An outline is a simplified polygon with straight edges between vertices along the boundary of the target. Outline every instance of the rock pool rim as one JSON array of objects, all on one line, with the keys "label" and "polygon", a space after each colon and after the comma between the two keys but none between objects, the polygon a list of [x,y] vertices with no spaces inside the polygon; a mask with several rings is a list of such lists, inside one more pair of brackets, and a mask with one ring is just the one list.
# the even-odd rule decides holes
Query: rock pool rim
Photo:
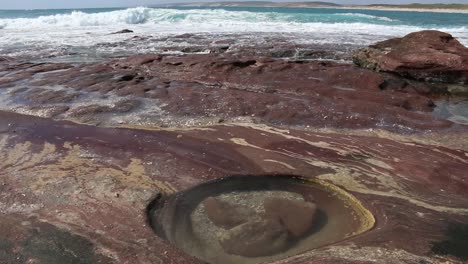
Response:
[{"label": "rock pool rim", "polygon": [[212,189],[210,196],[219,195],[227,191],[222,188],[209,188],[220,185],[226,188],[229,184],[236,181],[244,183],[248,181],[250,185],[242,190],[230,190],[233,191],[260,191],[268,188],[258,183],[264,183],[269,179],[288,181],[295,181],[300,184],[315,184],[320,186],[333,193],[338,194],[339,199],[343,200],[353,205],[356,213],[358,213],[362,223],[359,228],[352,233],[346,238],[338,242],[351,238],[364,233],[370,230],[374,227],[376,221],[372,213],[355,197],[343,189],[333,184],[315,177],[311,178],[297,175],[283,174],[263,174],[261,175],[235,175],[227,176],[201,183],[185,190],[170,194],[158,193],[146,208],[148,225],[152,228],[156,235],[163,239],[172,243],[166,234],[163,224],[154,217],[155,213],[163,209],[167,202],[171,200],[180,201],[193,194],[198,194],[198,199],[192,198],[191,200],[197,200],[196,205],[188,209],[192,212],[196,207],[204,198],[209,197],[203,192],[199,192],[208,189]]}]

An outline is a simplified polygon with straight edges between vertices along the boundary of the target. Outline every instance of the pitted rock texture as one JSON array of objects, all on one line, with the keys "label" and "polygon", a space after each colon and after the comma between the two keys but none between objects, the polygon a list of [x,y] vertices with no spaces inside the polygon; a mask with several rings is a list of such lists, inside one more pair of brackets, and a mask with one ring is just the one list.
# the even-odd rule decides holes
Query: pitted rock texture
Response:
[{"label": "pitted rock texture", "polygon": [[468,85],[468,49],[447,33],[431,30],[410,33],[402,38],[397,38],[383,41],[364,49],[359,50],[353,57],[354,62],[359,66],[379,71],[390,72],[415,79],[436,82],[463,84]]}]

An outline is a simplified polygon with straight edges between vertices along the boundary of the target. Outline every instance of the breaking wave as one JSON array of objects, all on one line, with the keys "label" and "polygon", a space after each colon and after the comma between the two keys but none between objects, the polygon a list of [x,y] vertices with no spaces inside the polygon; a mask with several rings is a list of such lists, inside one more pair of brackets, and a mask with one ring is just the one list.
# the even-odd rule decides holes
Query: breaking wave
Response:
[{"label": "breaking wave", "polygon": [[80,11],[76,11],[66,14],[58,14],[28,18],[0,19],[0,25],[4,25],[3,27],[12,29],[31,28],[58,27],[73,27],[96,26],[136,24],[149,24],[186,23],[243,23],[321,23],[370,23],[382,21],[390,22],[395,20],[385,17],[380,17],[356,13],[341,13],[324,15],[322,14],[290,14],[274,12],[229,11],[221,9],[193,9],[189,10],[169,9],[157,9],[140,7],[121,10],[96,13],[87,13]]},{"label": "breaking wave", "polygon": [[69,14],[60,14],[44,16],[40,16],[36,18],[26,18],[4,19],[0,19],[0,24],[5,23],[7,28],[18,29],[25,28],[39,28],[56,26],[61,27],[97,26],[121,24],[138,24],[145,23],[150,16],[151,9],[139,7],[140,8],[134,8],[123,10],[98,13],[85,13],[81,11],[74,11]]},{"label": "breaking wave", "polygon": [[3,16],[0,20],[0,53],[7,53],[13,50],[26,50],[30,47],[46,47],[83,46],[90,47],[99,43],[106,43],[125,40],[129,36],[117,34],[113,35],[108,34],[126,28],[130,29],[140,36],[163,36],[170,34],[197,33],[219,35],[226,33],[244,34],[250,36],[254,39],[260,33],[271,34],[290,34],[291,41],[299,43],[326,43],[366,45],[392,37],[404,35],[411,32],[426,29],[435,29],[445,31],[454,35],[463,44],[468,45],[468,32],[466,24],[461,25],[448,23],[447,26],[439,26],[435,24],[402,22],[401,17],[389,14],[387,16],[363,14],[357,11],[347,12],[341,12],[337,10],[328,10],[262,9],[237,10],[217,8],[201,9],[174,9],[138,7],[118,10],[83,10],[71,11],[63,10],[25,11],[19,15]]},{"label": "breaking wave", "polygon": [[340,16],[348,16],[360,18],[369,19],[373,20],[372,19],[384,21],[399,21],[397,20],[386,17],[380,16],[376,16],[364,14],[356,13],[338,13],[333,15]]}]

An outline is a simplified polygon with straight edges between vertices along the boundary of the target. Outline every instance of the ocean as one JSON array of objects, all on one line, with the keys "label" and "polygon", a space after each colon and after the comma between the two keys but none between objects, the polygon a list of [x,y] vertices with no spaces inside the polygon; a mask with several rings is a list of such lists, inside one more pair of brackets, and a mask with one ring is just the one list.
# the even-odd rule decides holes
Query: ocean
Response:
[{"label": "ocean", "polygon": [[[219,7],[193,7],[157,8],[138,7],[125,9],[34,10],[0,10],[0,55],[16,56],[57,57],[94,57],[153,52],[164,52],[170,45],[193,45],[193,43],[166,43],[164,37],[187,33],[202,35],[214,42],[227,36],[237,38],[245,44],[268,42],[273,37],[279,37],[295,45],[324,45],[330,47],[347,45],[351,47],[360,47],[392,37],[400,37],[411,32],[426,29],[435,29],[445,31],[455,36],[463,45],[468,45],[468,14],[389,11],[346,9],[318,8]],[[127,39],[134,36],[141,36],[141,41],[126,45]],[[133,30],[134,34],[109,34],[123,29]],[[145,41],[145,36],[152,39]]]}]

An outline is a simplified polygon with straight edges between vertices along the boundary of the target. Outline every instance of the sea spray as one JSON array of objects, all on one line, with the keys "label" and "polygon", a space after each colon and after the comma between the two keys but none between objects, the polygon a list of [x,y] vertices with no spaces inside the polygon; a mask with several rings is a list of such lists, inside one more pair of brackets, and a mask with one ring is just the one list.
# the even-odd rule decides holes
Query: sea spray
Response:
[{"label": "sea spray", "polygon": [[109,33],[127,28],[133,30],[135,35],[164,39],[168,36],[187,33],[200,34],[215,41],[229,34],[240,34],[254,44],[272,37],[287,38],[291,44],[317,44],[362,46],[393,37],[403,36],[411,32],[427,29],[435,29],[450,33],[462,43],[468,46],[468,30],[466,26],[468,14],[440,14],[436,16],[415,12],[381,11],[339,9],[277,8],[157,8],[138,7],[125,9],[40,10],[0,10],[0,54],[12,56],[43,53],[45,57],[60,50],[63,54],[87,52],[91,54],[120,52],[135,53],[154,52],[167,45],[177,44],[151,41],[146,43],[138,42],[123,46],[105,46],[109,43],[121,43],[131,36],[109,35]]}]

